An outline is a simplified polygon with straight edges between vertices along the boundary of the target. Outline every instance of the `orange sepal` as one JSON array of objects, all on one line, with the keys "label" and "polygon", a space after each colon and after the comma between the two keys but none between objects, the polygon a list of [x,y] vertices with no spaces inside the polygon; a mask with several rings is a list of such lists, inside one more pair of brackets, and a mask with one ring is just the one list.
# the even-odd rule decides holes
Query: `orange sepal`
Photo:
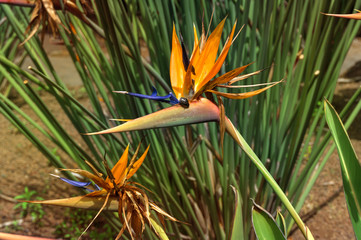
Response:
[{"label": "orange sepal", "polygon": [[193,23],[194,37],[194,44],[192,53],[191,58],[190,58],[193,63],[196,63],[198,61],[200,54],[200,49],[199,42],[196,29],[194,24]]},{"label": "orange sepal", "polygon": [[216,59],[218,50],[223,29],[226,18],[224,18],[218,25],[215,29],[211,34],[207,40],[204,47],[201,52],[198,60],[193,64],[195,69],[196,74],[195,79],[195,90],[200,89],[205,83],[204,79],[212,69]]},{"label": "orange sepal", "polygon": [[147,148],[141,157],[132,165],[130,170],[129,171],[129,172],[126,177],[128,179],[130,179],[132,177],[142,164],[148,152],[150,146],[149,144]]},{"label": "orange sepal", "polygon": [[207,90],[207,92],[210,92],[215,94],[218,96],[220,96],[232,99],[243,99],[252,97],[259,94],[276,85],[283,81],[281,80],[271,85],[261,89],[249,92],[243,93],[229,93],[221,92],[213,90]]},{"label": "orange sepal", "polygon": [[224,84],[228,82],[236,77],[244,71],[248,66],[252,64],[252,63],[246,65],[232,70],[226,73],[210,82],[206,85],[206,89],[212,89],[218,85],[220,84]]},{"label": "orange sepal", "polygon": [[[188,98],[190,92],[193,92],[190,90],[194,87],[191,85],[193,85],[192,81],[193,71],[195,71],[193,64],[195,59],[196,58],[191,58],[190,62],[185,75],[182,93],[182,96]],[[199,49],[198,45],[196,45],[196,49],[195,50],[196,52],[200,50]]]},{"label": "orange sepal", "polygon": [[[194,39],[194,43],[192,55],[191,57],[197,57],[193,55],[198,55],[194,53],[198,53],[199,56],[199,42],[196,29],[195,25],[193,23]],[[197,47],[198,45],[198,49]]]},{"label": "orange sepal", "polygon": [[103,189],[100,190],[91,192],[83,196],[88,197],[98,197],[103,196],[105,197],[109,192],[107,190]]},{"label": "orange sepal", "polygon": [[228,38],[226,43],[219,56],[217,60],[213,65],[211,69],[206,76],[199,85],[199,89],[200,88],[214,77],[220,70],[223,64],[228,53],[230,47],[232,43],[233,37],[235,31],[236,23],[235,23],[232,29],[232,31]]},{"label": "orange sepal", "polygon": [[174,24],[173,26],[172,47],[170,63],[170,78],[172,87],[176,97],[180,98],[183,92],[178,89],[183,89],[184,79],[186,73],[183,66],[182,49],[176,32]]},{"label": "orange sepal", "polygon": [[[127,166],[128,160],[129,144],[118,161],[114,166],[111,171],[115,179],[115,183],[117,184],[122,183],[125,175],[125,170]],[[107,182],[110,183],[109,175],[106,179]]]}]

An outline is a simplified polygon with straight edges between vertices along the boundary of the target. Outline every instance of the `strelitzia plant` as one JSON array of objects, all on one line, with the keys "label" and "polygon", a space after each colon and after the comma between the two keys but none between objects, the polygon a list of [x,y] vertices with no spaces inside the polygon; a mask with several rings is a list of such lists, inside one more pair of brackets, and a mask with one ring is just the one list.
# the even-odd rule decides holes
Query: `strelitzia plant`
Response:
[{"label": "strelitzia plant", "polygon": [[120,219],[123,225],[116,239],[119,239],[127,229],[132,239],[139,239],[145,229],[145,224],[148,223],[157,235],[165,233],[159,230],[159,226],[151,216],[151,210],[155,211],[162,222],[164,222],[163,216],[173,221],[178,221],[164,211],[154,203],[150,201],[144,190],[140,188],[138,183],[129,181],[129,180],[137,171],[142,164],[149,150],[149,145],[138,161],[136,158],[140,148],[140,143],[128,166],[128,160],[129,144],[117,163],[110,169],[105,160],[104,163],[108,176],[104,179],[101,173],[97,171],[95,167],[88,163],[94,173],[89,172],[81,169],[62,169],[66,171],[79,174],[84,177],[90,179],[94,184],[95,190],[88,187],[92,182],[83,182],[62,178],[62,180],[76,187],[84,188],[91,193],[80,196],[62,199],[38,201],[30,201],[33,203],[71,207],[85,209],[99,210],[97,214],[83,233],[84,234],[99,214],[104,210],[117,211]]},{"label": "strelitzia plant", "polygon": [[[0,112],[36,146],[57,168],[67,168],[51,151],[52,147],[39,137],[44,137],[50,140],[81,168],[87,169],[84,158],[97,167],[103,158],[101,153],[108,152],[108,160],[115,162],[120,158],[115,154],[125,148],[128,141],[139,141],[141,137],[139,132],[95,136],[91,138],[81,135],[86,145],[76,142],[73,136],[63,130],[64,126],[33,89],[38,86],[54,96],[76,129],[77,133],[92,132],[114,126],[108,123],[109,117],[128,118],[143,116],[166,106],[161,103],[150,104],[131,97],[110,93],[114,90],[125,90],[144,94],[154,85],[162,97],[172,91],[168,82],[171,51],[172,21],[182,34],[188,49],[192,49],[193,37],[193,21],[197,29],[201,29],[199,10],[204,8],[204,21],[209,22],[213,6],[204,1],[108,1],[94,0],[96,22],[104,33],[105,41],[100,45],[93,31],[66,10],[57,12],[63,24],[71,31],[69,35],[60,25],[59,32],[80,75],[92,107],[82,105],[53,68],[36,35],[23,45],[34,63],[32,70],[35,76],[17,66],[4,56],[0,56],[0,71],[44,124],[37,125],[31,116],[1,94]],[[224,101],[225,111],[256,154],[251,161],[256,162],[258,156],[292,201],[299,212],[313,184],[328,159],[322,157],[330,137],[323,139],[322,108],[317,104],[326,96],[331,99],[341,64],[361,22],[351,21],[338,21],[322,16],[319,12],[349,12],[353,9],[360,9],[360,1],[336,2],[330,5],[328,1],[291,1],[285,2],[265,1],[260,5],[252,1],[212,1],[216,6],[212,24],[221,22],[226,15],[233,22],[248,23],[231,47],[227,55],[227,63],[220,69],[222,73],[257,60],[246,69],[251,72],[271,66],[270,70],[246,80],[248,84],[277,81],[287,75],[287,83],[255,97],[241,101]],[[151,189],[157,201],[164,203],[164,208],[174,216],[192,224],[181,226],[168,220],[167,229],[177,238],[202,238],[229,239],[232,228],[239,231],[239,237],[233,232],[232,239],[248,239],[251,228],[250,197],[273,214],[279,206],[287,224],[287,233],[292,229],[293,221],[281,206],[280,199],[264,180],[257,170],[264,165],[250,165],[246,154],[239,154],[233,140],[225,138],[223,162],[219,164],[210,154],[218,154],[219,132],[215,123],[185,127],[193,132],[183,132],[183,127],[164,130],[147,131],[146,139],[153,143],[149,155],[158,160],[146,162],[142,170],[147,174],[137,174],[136,179]],[[29,12],[19,8],[0,5],[1,11],[12,25],[12,37],[22,43],[25,39],[24,32],[29,23]],[[234,203],[230,185],[236,188],[240,197],[237,210],[240,222],[233,221],[234,208],[228,208]],[[149,51],[149,58],[143,59],[144,41]],[[223,31],[231,32],[233,25],[226,21]],[[118,223],[111,214],[107,214],[109,220],[114,226]],[[153,236],[147,227],[145,233],[150,240]],[[308,151],[312,142],[312,151],[310,157]],[[12,44],[9,49],[19,49]],[[24,79],[28,79],[30,84],[24,84]],[[222,45],[227,40],[222,36]],[[104,175],[106,170],[98,168]],[[104,42],[108,51],[102,48]],[[5,37],[6,46],[10,41]]]},{"label": "strelitzia plant", "polygon": [[[236,26],[236,22],[217,60],[216,59],[224,24],[226,19],[223,19],[211,34],[208,39],[203,28],[200,40],[198,40],[197,32],[194,27],[195,38],[193,51],[189,60],[183,41],[179,41],[174,25],[173,32],[172,49],[170,63],[170,75],[171,83],[174,93],[170,93],[165,96],[158,96],[154,88],[152,95],[146,95],[122,91],[116,91],[116,92],[142,98],[166,102],[174,106],[128,121],[121,125],[102,131],[86,134],[92,135],[131,131],[174,126],[205,122],[216,121],[220,123],[221,146],[223,141],[223,136],[226,130],[247,154],[274,190],[288,210],[302,232],[306,239],[313,239],[312,234],[302,221],[286,196],[266,168],[231,122],[226,116],[221,96],[233,99],[244,99],[254,96],[263,92],[282,81],[272,83],[260,84],[269,86],[254,91],[243,93],[226,93],[216,90],[217,87],[238,87],[231,84],[257,74],[261,72],[261,70],[241,76],[239,76],[250,64],[235,69],[215,78],[222,66],[232,43]],[[212,93],[217,96],[218,106],[215,103]],[[205,94],[206,98],[201,95]]]}]

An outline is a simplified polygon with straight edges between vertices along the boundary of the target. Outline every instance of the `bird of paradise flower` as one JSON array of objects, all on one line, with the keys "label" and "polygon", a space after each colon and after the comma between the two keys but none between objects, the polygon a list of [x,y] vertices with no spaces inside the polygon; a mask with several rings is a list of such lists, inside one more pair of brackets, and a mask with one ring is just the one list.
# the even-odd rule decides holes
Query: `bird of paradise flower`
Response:
[{"label": "bird of paradise flower", "polygon": [[[132,239],[139,239],[145,229],[145,223],[148,223],[157,234],[162,234],[157,224],[150,214],[150,210],[154,210],[162,222],[164,222],[163,216],[173,221],[178,221],[171,216],[154,203],[150,201],[144,190],[137,186],[143,186],[138,183],[129,181],[129,180],[137,171],[142,164],[149,149],[149,145],[141,157],[136,161],[136,157],[139,151],[140,143],[137,149],[128,166],[128,156],[129,144],[119,160],[111,170],[104,160],[104,162],[108,177],[104,179],[101,174],[90,164],[88,165],[93,169],[94,174],[82,169],[64,169],[64,171],[69,171],[80,175],[91,180],[95,183],[95,190],[87,189],[92,192],[85,195],[76,197],[61,199],[38,201],[30,201],[34,203],[88,209],[100,210],[88,226],[83,233],[85,233],[99,214],[104,210],[117,211],[123,225],[116,239],[119,239],[127,229]],[[91,182],[80,182],[71,180],[64,178],[60,178],[64,181],[74,186],[84,188],[88,186]]]},{"label": "bird of paradise flower", "polygon": [[[260,73],[262,70],[239,76],[250,64],[235,69],[215,78],[223,64],[230,48],[235,38],[233,38],[236,27],[236,22],[221,52],[217,59],[217,54],[225,21],[227,19],[223,19],[218,25],[208,38],[207,37],[203,28],[200,40],[194,26],[194,47],[190,59],[188,56],[182,40],[180,41],[173,26],[172,48],[170,64],[170,78],[173,91],[165,96],[159,96],[154,87],[151,95],[146,95],[124,91],[116,91],[114,92],[130,95],[136,97],[165,102],[174,105],[170,107],[127,122],[121,125],[102,131],[86,134],[90,135],[139,130],[166,127],[211,121],[219,121],[221,126],[221,131],[222,141],[227,122],[221,97],[236,99],[243,99],[251,97],[261,93],[282,81],[260,84],[269,86],[257,90],[243,93],[228,93],[219,91],[215,88],[221,87],[226,88],[236,88],[241,86],[231,85],[239,81]],[[212,94],[217,95],[218,107],[214,100]]]}]

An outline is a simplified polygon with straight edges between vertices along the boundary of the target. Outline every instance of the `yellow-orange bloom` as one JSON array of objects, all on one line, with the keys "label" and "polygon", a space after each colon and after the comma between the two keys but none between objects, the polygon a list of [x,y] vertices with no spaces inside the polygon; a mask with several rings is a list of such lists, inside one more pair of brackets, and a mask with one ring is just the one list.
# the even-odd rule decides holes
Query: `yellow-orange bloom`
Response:
[{"label": "yellow-orange bloom", "polygon": [[[191,100],[198,99],[202,93],[209,92],[226,97],[236,99],[241,99],[251,97],[264,91],[274,85],[269,86],[260,90],[241,94],[226,94],[213,90],[217,87],[227,87],[237,81],[230,82],[243,72],[250,64],[235,69],[226,73],[219,77],[213,79],[220,70],[225,60],[232,43],[236,27],[236,23],[234,24],[231,32],[226,41],[221,52],[217,58],[218,50],[224,25],[226,19],[223,19],[207,39],[204,30],[199,41],[196,30],[194,26],[194,47],[190,59],[188,60],[183,44],[181,44],[176,33],[175,27],[173,26],[172,48],[170,64],[170,77],[173,90],[177,99],[184,98]],[[238,80],[242,80],[258,73],[261,71],[257,71]]]},{"label": "yellow-orange bloom", "polygon": [[[93,220],[99,215],[102,210],[118,211],[120,219],[123,225],[116,239],[119,239],[126,229],[132,237],[140,238],[145,228],[145,223],[148,223],[153,229],[157,233],[159,227],[151,216],[150,209],[154,210],[160,218],[166,217],[176,222],[177,220],[165,212],[154,203],[149,200],[144,190],[138,187],[140,184],[128,181],[137,171],[143,162],[149,149],[149,146],[138,160],[135,159],[141,145],[139,145],[128,166],[128,155],[129,145],[125,150],[121,157],[111,170],[105,165],[108,175],[105,179],[102,176],[95,168],[91,166],[95,174],[81,169],[64,169],[64,170],[79,174],[84,177],[88,178],[94,182],[100,189],[87,194],[83,196],[62,199],[39,201],[31,201],[34,203],[89,209],[100,210]],[[62,180],[75,186],[81,187],[83,183],[62,178]]]}]

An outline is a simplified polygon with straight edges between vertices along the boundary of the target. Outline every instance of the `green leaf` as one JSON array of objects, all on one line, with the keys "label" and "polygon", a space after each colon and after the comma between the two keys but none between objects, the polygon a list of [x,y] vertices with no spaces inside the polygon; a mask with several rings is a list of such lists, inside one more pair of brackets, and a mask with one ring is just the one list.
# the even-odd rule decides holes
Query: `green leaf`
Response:
[{"label": "green leaf", "polygon": [[352,224],[357,238],[361,240],[361,189],[359,184],[361,183],[361,167],[358,160],[347,133],[337,113],[330,103],[326,99],[324,102],[325,114],[326,120],[337,147],[340,160],[345,196],[349,211]]},{"label": "green leaf", "polygon": [[287,230],[285,220],[283,216],[279,210],[277,210],[276,221],[277,224],[285,236],[287,237]]},{"label": "green leaf", "polygon": [[273,189],[287,209],[292,217],[295,221],[306,239],[314,239],[314,238],[311,232],[299,216],[297,212],[292,205],[285,194],[263,164],[248,144],[243,137],[233,125],[231,121],[226,117],[226,130],[244,151],[256,166]]},{"label": "green leaf", "polygon": [[232,224],[231,233],[231,240],[235,240],[242,239],[243,237],[243,219],[241,203],[241,197],[240,199],[239,193],[235,187],[231,186],[233,191],[234,191],[235,197],[234,212],[235,212]]},{"label": "green leaf", "polygon": [[160,239],[164,240],[168,240],[169,239],[166,234],[164,230],[154,219],[150,217],[150,220],[153,227],[155,231],[160,238]]},{"label": "green leaf", "polygon": [[253,201],[252,216],[252,222],[254,230],[258,239],[261,240],[265,239],[270,240],[274,239],[277,240],[282,239],[286,239],[282,232],[276,223],[273,217],[264,209]]}]

